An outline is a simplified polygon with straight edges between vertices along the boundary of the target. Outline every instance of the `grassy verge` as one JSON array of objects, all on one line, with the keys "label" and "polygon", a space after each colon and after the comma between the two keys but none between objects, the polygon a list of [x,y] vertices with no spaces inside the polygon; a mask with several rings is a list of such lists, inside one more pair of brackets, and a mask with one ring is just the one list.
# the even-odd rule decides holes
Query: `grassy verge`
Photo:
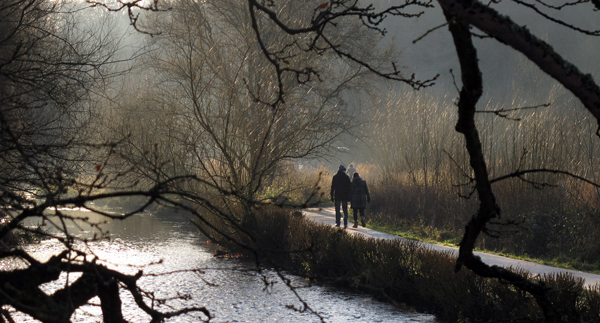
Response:
[{"label": "grassy verge", "polygon": [[[501,281],[479,277],[467,270],[454,273],[453,258],[449,254],[426,249],[411,241],[392,241],[372,239],[350,235],[342,230],[337,230],[328,225],[316,224],[279,209],[266,209],[261,211],[253,228],[248,228],[253,232],[254,239],[247,239],[247,243],[251,244],[275,265],[318,281],[365,292],[404,308],[412,308],[418,311],[435,314],[440,320],[455,322],[487,322],[491,321],[524,322],[543,322],[544,318],[532,297]],[[600,322],[600,288],[584,289],[582,280],[569,275],[546,275],[535,278],[541,280],[550,288],[549,293],[559,312],[575,315],[585,322]]]},{"label": "grassy verge", "polygon": [[456,247],[459,242],[461,237],[455,236],[445,231],[430,227],[402,226],[391,226],[381,223],[368,222],[367,226],[374,230],[402,237],[407,239],[454,247]]}]

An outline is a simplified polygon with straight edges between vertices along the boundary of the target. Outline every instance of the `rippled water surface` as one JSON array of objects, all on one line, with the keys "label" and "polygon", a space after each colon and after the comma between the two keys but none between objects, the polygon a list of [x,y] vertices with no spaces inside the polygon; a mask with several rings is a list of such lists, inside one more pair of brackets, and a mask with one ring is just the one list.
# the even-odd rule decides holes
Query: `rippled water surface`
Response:
[{"label": "rippled water surface", "polygon": [[[287,307],[301,308],[302,304],[290,289],[285,286],[275,273],[269,271],[258,274],[253,266],[237,259],[215,258],[206,240],[197,234],[184,216],[177,214],[160,218],[146,213],[124,221],[117,221],[103,225],[111,234],[112,240],[91,244],[91,250],[110,267],[129,274],[142,270],[147,276],[140,279],[139,284],[144,289],[154,291],[157,297],[171,297],[180,294],[192,295],[192,300],[172,302],[172,306],[205,306],[214,317],[210,322],[320,322],[320,318],[307,312],[301,313]],[[329,287],[313,285],[296,290],[299,295],[328,322],[435,322],[433,316],[401,311],[386,303],[379,302],[366,295],[355,294]],[[136,307],[128,292],[123,292],[123,313],[129,322],[149,322],[149,317]],[[72,322],[99,322],[99,306],[85,306],[72,317]],[[43,261],[57,252],[57,246],[50,241],[26,247]],[[61,287],[67,280],[73,281],[77,276],[67,278],[65,274],[61,280],[44,286],[48,292]],[[190,316],[180,316],[167,322],[194,322],[200,320]],[[304,280],[291,276],[294,285],[304,285]],[[19,264],[4,262],[0,266],[5,270]],[[35,322],[27,317],[19,317],[18,322]],[[202,269],[202,274],[183,270]],[[266,289],[265,280],[270,283]]]}]

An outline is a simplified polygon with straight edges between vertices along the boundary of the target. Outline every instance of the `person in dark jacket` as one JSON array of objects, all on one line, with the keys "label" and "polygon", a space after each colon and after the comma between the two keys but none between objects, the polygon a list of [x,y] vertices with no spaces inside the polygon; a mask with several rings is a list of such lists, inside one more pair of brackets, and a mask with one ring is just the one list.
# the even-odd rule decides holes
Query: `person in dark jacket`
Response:
[{"label": "person in dark jacket", "polygon": [[358,223],[357,216],[360,211],[360,215],[361,225],[365,228],[365,210],[367,203],[370,203],[370,196],[368,188],[366,182],[360,177],[358,173],[354,173],[354,177],[352,181],[350,196],[351,202],[351,207],[353,212],[354,222],[353,228],[358,228]]},{"label": "person in dark jacket", "polygon": [[345,173],[346,169],[344,165],[340,165],[337,174],[333,176],[331,187],[330,196],[332,200],[334,200],[336,216],[336,227],[340,227],[341,217],[340,208],[340,204],[344,214],[344,229],[347,228],[348,214],[348,203],[351,184],[349,177]]}]

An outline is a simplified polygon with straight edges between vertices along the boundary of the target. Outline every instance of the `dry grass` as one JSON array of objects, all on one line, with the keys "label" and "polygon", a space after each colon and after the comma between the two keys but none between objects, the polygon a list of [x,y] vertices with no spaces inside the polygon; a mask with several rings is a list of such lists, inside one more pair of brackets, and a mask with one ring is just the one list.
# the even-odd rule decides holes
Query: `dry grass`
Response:
[{"label": "dry grass", "polygon": [[[600,234],[600,212],[593,197],[585,203],[581,203],[582,194],[574,194],[576,187],[567,187],[545,188],[542,192],[530,187],[512,187],[507,185],[496,188],[498,202],[502,209],[502,217],[489,227],[495,236],[481,235],[477,247],[486,250],[536,258],[550,262],[558,262],[581,269],[595,271],[600,270],[600,241],[594,238]],[[458,196],[457,192],[440,188],[424,187],[401,183],[388,182],[375,183],[371,188],[373,199],[370,211],[373,215],[372,219],[376,225],[391,228],[408,228],[424,238],[436,241],[451,240],[459,240],[463,233],[463,228],[477,207],[475,198],[465,199]]]}]

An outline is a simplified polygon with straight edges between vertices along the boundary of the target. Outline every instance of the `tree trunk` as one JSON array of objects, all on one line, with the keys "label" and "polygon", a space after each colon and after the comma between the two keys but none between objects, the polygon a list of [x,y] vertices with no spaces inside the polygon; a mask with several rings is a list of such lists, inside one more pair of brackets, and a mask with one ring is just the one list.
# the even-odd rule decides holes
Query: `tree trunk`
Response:
[{"label": "tree trunk", "polygon": [[119,294],[119,288],[118,283],[115,279],[111,278],[109,280],[98,283],[98,295],[101,301],[101,307],[104,319],[104,323],[124,323],[126,322],[123,318],[122,314],[121,301]]},{"label": "tree trunk", "polygon": [[[547,322],[563,322],[562,318],[546,295],[549,289],[542,284],[533,282],[522,276],[498,266],[489,266],[472,253],[479,234],[483,231],[490,220],[500,216],[500,209],[496,202],[489,179],[485,160],[479,135],[474,118],[476,110],[476,105],[483,91],[481,74],[478,64],[477,52],[473,44],[468,24],[444,10],[454,42],[460,63],[462,87],[458,104],[459,118],[455,129],[464,135],[466,142],[466,147],[470,160],[470,165],[474,173],[475,187],[480,203],[479,209],[466,226],[465,233],[461,242],[455,270],[459,271],[463,265],[478,275],[491,278],[497,278],[508,282],[532,295],[542,310]],[[573,317],[564,317],[569,321],[577,318]],[[577,311],[568,311],[573,314]]]}]

